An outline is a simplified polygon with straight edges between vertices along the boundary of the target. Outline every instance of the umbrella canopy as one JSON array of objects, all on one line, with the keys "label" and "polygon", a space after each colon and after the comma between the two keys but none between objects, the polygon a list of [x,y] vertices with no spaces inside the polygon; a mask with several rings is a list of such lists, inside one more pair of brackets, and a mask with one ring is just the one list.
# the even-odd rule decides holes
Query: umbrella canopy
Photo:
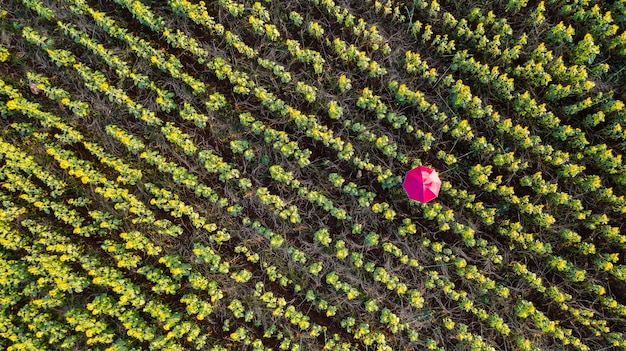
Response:
[{"label": "umbrella canopy", "polygon": [[410,199],[425,203],[437,197],[441,186],[441,181],[436,171],[431,168],[423,166],[419,166],[407,172],[403,184],[405,190]]}]

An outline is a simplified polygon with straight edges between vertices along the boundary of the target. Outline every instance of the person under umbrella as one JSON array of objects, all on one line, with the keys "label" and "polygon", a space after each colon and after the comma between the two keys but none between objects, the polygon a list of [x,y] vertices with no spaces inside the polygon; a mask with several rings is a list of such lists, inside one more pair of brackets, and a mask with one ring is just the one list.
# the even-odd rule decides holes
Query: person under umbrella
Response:
[{"label": "person under umbrella", "polygon": [[428,202],[438,197],[439,192],[441,185],[441,181],[437,173],[434,169],[421,165],[407,172],[403,183],[403,187],[410,199],[424,203]]}]

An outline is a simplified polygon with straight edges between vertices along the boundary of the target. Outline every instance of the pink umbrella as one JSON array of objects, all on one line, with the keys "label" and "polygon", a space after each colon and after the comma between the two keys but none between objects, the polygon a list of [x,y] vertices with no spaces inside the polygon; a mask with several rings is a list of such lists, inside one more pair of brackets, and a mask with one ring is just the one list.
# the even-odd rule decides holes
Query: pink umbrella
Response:
[{"label": "pink umbrella", "polygon": [[433,169],[423,166],[419,166],[407,172],[403,184],[405,190],[410,199],[425,203],[437,197],[441,186],[441,181],[437,172]]}]

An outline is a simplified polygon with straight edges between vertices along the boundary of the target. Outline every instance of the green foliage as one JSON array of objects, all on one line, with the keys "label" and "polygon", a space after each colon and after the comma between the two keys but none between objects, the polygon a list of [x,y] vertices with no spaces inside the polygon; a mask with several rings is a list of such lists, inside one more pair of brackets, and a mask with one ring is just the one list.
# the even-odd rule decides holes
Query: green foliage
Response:
[{"label": "green foliage", "polygon": [[586,64],[592,64],[597,56],[600,52],[600,47],[594,43],[594,38],[590,33],[586,33],[583,39],[576,44],[572,49],[571,54],[571,60],[573,63],[581,65]]},{"label": "green foliage", "polygon": [[547,39],[549,40],[551,44],[556,45],[561,45],[565,43],[572,43],[575,34],[575,30],[570,24],[566,27],[562,21],[552,27],[551,28],[547,35]]}]

